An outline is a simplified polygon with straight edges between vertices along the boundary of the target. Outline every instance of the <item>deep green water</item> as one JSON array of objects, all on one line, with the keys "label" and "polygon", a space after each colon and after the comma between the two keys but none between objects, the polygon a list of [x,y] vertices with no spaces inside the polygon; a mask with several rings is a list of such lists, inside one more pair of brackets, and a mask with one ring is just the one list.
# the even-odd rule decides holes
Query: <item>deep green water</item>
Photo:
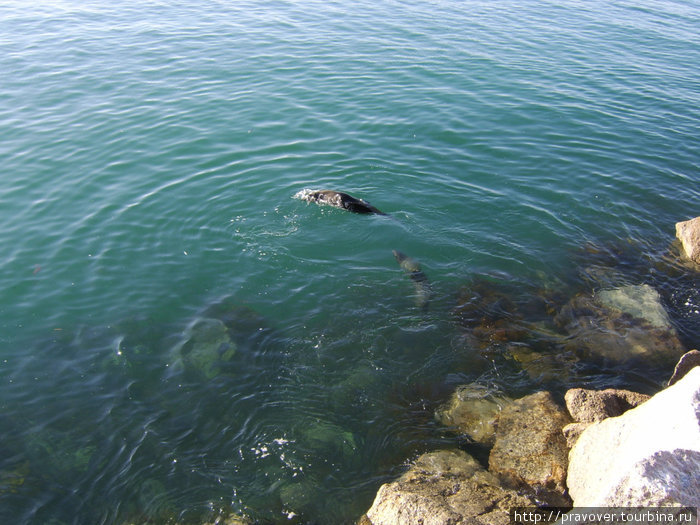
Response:
[{"label": "deep green water", "polygon": [[[659,387],[669,370],[579,364],[559,380],[530,378],[507,360],[498,344],[485,350],[470,346],[452,312],[460,290],[481,279],[526,304],[554,289],[566,298],[585,286],[586,267],[614,265],[624,282],[653,284],[659,290],[686,347],[699,346],[700,291],[667,256],[676,222],[700,215],[700,8],[697,1],[470,1],[248,2],[54,1],[0,3],[0,522],[17,524],[95,524],[200,522],[231,510],[267,522],[349,523],[369,507],[377,489],[420,452],[457,442],[433,422],[433,410],[459,384],[476,380],[517,397],[546,387],[560,395],[568,386],[627,386],[649,391]],[[204,317],[228,322],[236,355],[205,374],[180,364],[184,344]],[[390,216],[361,216],[291,198],[304,188],[335,188],[367,199]],[[427,312],[414,307],[411,283],[393,260],[392,248],[420,260],[435,294]]]}]

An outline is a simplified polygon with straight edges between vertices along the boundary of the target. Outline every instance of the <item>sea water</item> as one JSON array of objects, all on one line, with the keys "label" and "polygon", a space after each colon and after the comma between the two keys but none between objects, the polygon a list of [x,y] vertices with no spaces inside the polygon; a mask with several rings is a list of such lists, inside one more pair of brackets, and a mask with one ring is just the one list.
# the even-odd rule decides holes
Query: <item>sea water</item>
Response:
[{"label": "sea water", "polygon": [[[654,392],[669,370],[579,365],[558,379],[530,377],[508,360],[503,342],[475,346],[453,312],[476,281],[525,304],[575,294],[592,263],[613,265],[624,283],[649,283],[659,288],[685,346],[697,346],[700,296],[681,268],[667,274],[675,222],[700,215],[700,5],[694,1],[368,1],[185,2],[44,0],[36,2],[4,1],[0,11],[0,520],[15,524],[201,523],[232,512],[265,523],[351,523],[369,507],[376,491],[421,452],[457,445],[457,438],[435,423],[432,412],[459,384],[476,382],[515,397],[548,388],[560,396],[569,386],[624,386]],[[360,215],[291,198],[307,189],[336,189],[366,200],[388,215]],[[416,308],[414,285],[397,264],[391,250],[399,250],[418,261],[432,288],[429,308]]]}]

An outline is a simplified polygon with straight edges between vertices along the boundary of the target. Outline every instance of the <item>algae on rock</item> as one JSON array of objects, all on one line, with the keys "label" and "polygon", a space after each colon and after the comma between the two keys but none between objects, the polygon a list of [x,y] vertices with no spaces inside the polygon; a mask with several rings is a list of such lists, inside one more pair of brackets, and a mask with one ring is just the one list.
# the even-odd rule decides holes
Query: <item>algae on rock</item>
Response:
[{"label": "algae on rock", "polygon": [[236,353],[237,347],[235,343],[231,338],[226,325],[220,319],[204,318],[194,322],[187,332],[184,339],[176,350],[176,360],[182,363],[186,369],[192,369],[203,375],[207,379],[212,379],[221,373],[226,363],[230,361]]},{"label": "algae on rock", "polygon": [[435,416],[440,423],[448,427],[453,427],[461,434],[465,435],[474,442],[484,445],[493,445],[495,438],[495,427],[499,416],[505,405],[513,401],[504,396],[497,395],[485,386],[477,384],[459,386],[448,402],[436,411]]}]

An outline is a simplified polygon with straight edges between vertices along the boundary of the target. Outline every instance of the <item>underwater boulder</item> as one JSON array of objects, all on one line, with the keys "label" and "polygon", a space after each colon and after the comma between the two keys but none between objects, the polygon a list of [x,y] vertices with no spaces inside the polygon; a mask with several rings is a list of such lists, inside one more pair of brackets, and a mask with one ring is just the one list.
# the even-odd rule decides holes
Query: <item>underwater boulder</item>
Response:
[{"label": "underwater boulder", "polygon": [[595,294],[596,301],[603,306],[623,312],[647,322],[653,327],[668,330],[674,329],[670,319],[661,301],[659,293],[652,287],[647,284],[624,286],[612,289],[604,289]]},{"label": "underwater boulder", "polygon": [[87,442],[81,442],[83,437],[72,433],[52,430],[48,428],[44,428],[27,437],[25,449],[27,457],[32,465],[40,465],[44,474],[51,477],[61,478],[66,476],[83,474],[87,471],[91,460],[97,449],[97,445]]},{"label": "underwater boulder", "polygon": [[307,421],[302,431],[302,440],[303,444],[314,450],[318,454],[334,458],[338,457],[351,458],[358,452],[358,446],[353,433],[331,422],[320,420]]},{"label": "underwater boulder", "polygon": [[365,409],[370,403],[370,395],[383,386],[381,374],[373,366],[359,366],[358,368],[350,370],[347,376],[341,381],[333,385],[328,395],[333,408],[337,411],[342,411],[347,410],[349,406],[358,409]]},{"label": "underwater boulder", "polygon": [[30,465],[29,461],[25,460],[20,463],[14,465],[12,468],[0,470],[0,496],[7,494],[17,493],[24,484],[26,479],[30,476]]},{"label": "underwater boulder", "polygon": [[435,417],[442,425],[453,428],[458,432],[476,443],[488,446],[494,445],[497,421],[504,407],[513,401],[509,398],[501,395],[482,385],[474,383],[458,387],[446,404],[436,410]]},{"label": "underwater boulder", "polygon": [[486,358],[494,349],[501,354],[503,349],[512,344],[520,344],[548,352],[557,348],[562,335],[555,332],[552,324],[550,306],[553,300],[548,293],[538,288],[532,282],[492,278],[483,276],[474,278],[471,284],[460,289],[457,299],[457,304],[453,311],[456,323],[465,331],[463,337],[473,347],[479,348]]},{"label": "underwater boulder", "polygon": [[569,335],[564,344],[564,348],[582,357],[606,360],[615,363],[623,363],[633,360],[637,360],[648,365],[673,364],[685,351],[676,331],[663,309],[658,293],[648,285],[622,287],[615,290],[606,290],[593,294],[580,294],[571,299],[556,315],[555,322]]},{"label": "underwater boulder", "polygon": [[308,479],[298,479],[281,484],[279,488],[279,497],[284,509],[285,514],[290,518],[303,513],[318,503],[315,494],[319,492],[319,487]]},{"label": "underwater boulder", "polygon": [[188,329],[182,342],[178,345],[176,353],[178,359],[186,369],[193,370],[202,375],[207,379],[212,379],[221,373],[225,364],[231,360],[236,352],[237,346],[230,336],[226,325],[220,319],[203,318],[195,321]]},{"label": "underwater boulder", "polygon": [[[578,360],[572,353],[568,352],[547,353],[535,351],[528,345],[515,343],[507,345],[506,350],[507,355],[514,360],[529,377],[533,381],[539,384],[543,382],[553,382],[568,383],[573,374],[573,370]],[[559,348],[557,345],[561,346],[561,336],[551,337],[551,343],[553,348]]]}]

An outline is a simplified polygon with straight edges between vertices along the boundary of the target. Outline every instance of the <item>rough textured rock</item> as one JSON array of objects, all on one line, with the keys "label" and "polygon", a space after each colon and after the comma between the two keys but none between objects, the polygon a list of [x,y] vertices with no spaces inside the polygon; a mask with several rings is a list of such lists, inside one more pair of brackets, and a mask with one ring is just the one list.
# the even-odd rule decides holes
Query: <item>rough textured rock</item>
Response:
[{"label": "rough textured rock", "polygon": [[682,356],[677,364],[671,377],[668,382],[669,387],[681,379],[693,368],[700,365],[700,352],[697,350],[691,350]]},{"label": "rough textured rock", "polygon": [[494,395],[488,388],[477,384],[459,386],[448,402],[436,411],[436,419],[443,425],[455,428],[457,432],[466,436],[474,442],[489,446],[493,444],[495,439],[495,426],[503,407],[512,401],[508,397]]},{"label": "rough textured rock", "polygon": [[700,390],[700,368],[696,367],[676,384],[660,392],[644,403],[620,416],[591,424],[581,435],[569,456],[568,488],[576,507],[664,506],[671,505],[700,506]]},{"label": "rough textured rock", "polygon": [[482,468],[476,460],[464,452],[444,450],[425,454],[418,458],[408,472],[396,481],[382,486],[379,490],[372,506],[365,516],[372,525],[483,525],[505,525],[509,523],[508,510],[513,507],[534,505],[529,499],[513,491],[502,488],[496,477]]},{"label": "rough textured rock", "polygon": [[[581,295],[575,297],[560,310],[555,319],[556,323],[569,334],[564,348],[586,358],[596,358],[621,363],[637,359],[649,365],[664,365],[677,360],[685,351],[674,328],[670,326],[660,326],[661,318],[658,314],[659,303],[644,312],[642,317],[637,317],[630,311],[624,311],[622,303],[618,303],[619,309],[602,303],[599,294],[595,296]],[[650,294],[643,302],[647,304],[655,304]],[[632,295],[626,292],[625,296],[632,296],[646,288],[637,287]],[[655,298],[659,295],[652,289]]]},{"label": "rough textured rock", "polygon": [[567,425],[563,427],[562,432],[567,442],[567,446],[570,450],[574,446],[581,434],[591,423],[574,422]]},{"label": "rough textured rock", "polygon": [[565,397],[566,407],[574,421],[582,423],[588,423],[600,421],[609,417],[616,417],[648,400],[650,396],[626,390],[616,389],[608,389],[600,391],[577,388],[567,390]]},{"label": "rough textured rock", "polygon": [[697,264],[700,264],[700,217],[696,217],[696,218],[686,221],[676,223],[676,236],[680,241],[688,258]]},{"label": "rough textured rock", "polygon": [[565,495],[568,446],[561,429],[571,421],[565,410],[557,405],[549,392],[538,392],[515,401],[503,409],[499,419],[495,443],[489,457],[489,470],[498,475],[502,481],[513,488],[530,490],[534,492],[538,499],[553,505],[566,505],[570,501]]}]

